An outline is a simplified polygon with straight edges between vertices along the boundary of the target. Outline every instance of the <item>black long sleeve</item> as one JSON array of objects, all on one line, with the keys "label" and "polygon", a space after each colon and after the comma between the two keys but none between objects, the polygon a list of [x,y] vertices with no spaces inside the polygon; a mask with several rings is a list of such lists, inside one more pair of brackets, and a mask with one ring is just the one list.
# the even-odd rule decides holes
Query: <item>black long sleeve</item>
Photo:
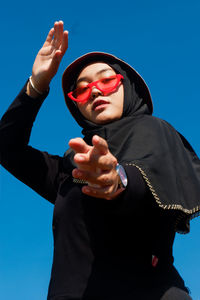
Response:
[{"label": "black long sleeve", "polygon": [[62,158],[58,156],[48,154],[48,153],[37,150],[28,145],[32,127],[38,112],[42,104],[48,93],[37,99],[33,99],[26,94],[26,84],[3,116],[0,122],[0,162],[4,168],[8,170],[12,174],[21,181],[30,187],[42,196],[54,204],[57,191],[57,185],[60,167]]}]

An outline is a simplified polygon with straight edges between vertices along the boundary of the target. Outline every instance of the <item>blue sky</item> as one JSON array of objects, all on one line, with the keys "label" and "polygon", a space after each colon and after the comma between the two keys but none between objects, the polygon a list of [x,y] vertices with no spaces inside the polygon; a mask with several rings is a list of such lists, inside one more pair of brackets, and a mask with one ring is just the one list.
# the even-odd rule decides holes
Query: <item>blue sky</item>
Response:
[{"label": "blue sky", "polygon": [[[143,76],[150,89],[154,104],[154,115],[167,120],[190,141],[196,152],[200,157],[199,124],[200,98],[199,93],[200,71],[200,62],[199,58],[200,48],[200,2],[183,0],[153,1],[142,0],[138,1],[71,1],[39,1],[29,2],[22,0],[11,3],[5,0],[1,5],[0,17],[1,33],[1,69],[0,76],[1,88],[0,117],[30,76],[35,55],[42,45],[50,28],[56,20],[63,20],[65,24],[65,29],[69,30],[69,48],[62,62],[59,70],[51,85],[51,91],[41,109],[34,126],[30,141],[32,146],[50,153],[62,155],[68,146],[69,139],[80,135],[80,129],[70,115],[65,105],[61,87],[61,76],[66,66],[77,57],[87,52],[96,51],[102,51],[112,53],[128,62]],[[53,206],[39,196],[0,167],[0,201],[1,205],[0,216],[0,287],[2,300],[42,300],[46,298],[52,260],[53,243],[51,227]],[[191,232],[187,235],[177,235],[174,246],[175,264],[189,287],[194,300],[200,300],[199,280],[200,276],[200,219],[196,218],[191,223]]]}]

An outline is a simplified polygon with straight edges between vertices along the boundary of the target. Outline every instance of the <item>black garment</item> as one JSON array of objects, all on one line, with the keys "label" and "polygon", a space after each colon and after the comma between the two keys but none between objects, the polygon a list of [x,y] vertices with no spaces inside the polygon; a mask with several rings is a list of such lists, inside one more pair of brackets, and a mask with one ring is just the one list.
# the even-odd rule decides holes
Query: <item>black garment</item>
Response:
[{"label": "black garment", "polygon": [[[32,99],[26,95],[24,89],[11,105],[3,117],[0,124],[0,136],[1,164],[15,176],[49,201],[55,204],[53,222],[54,246],[54,254],[51,278],[49,287],[48,300],[78,300],[82,299],[103,300],[112,299],[127,300],[136,298],[142,300],[146,299],[159,300],[169,288],[175,286],[187,291],[182,280],[173,265],[172,247],[175,234],[174,225],[174,216],[169,211],[159,208],[144,180],[140,172],[136,167],[124,164],[128,177],[129,185],[120,197],[112,201],[89,197],[81,193],[81,185],[73,182],[70,168],[66,169],[69,163],[69,157],[53,156],[28,146],[29,138],[32,126],[43,99]],[[153,268],[152,263],[152,256],[158,258],[158,263]]]},{"label": "black garment", "polygon": [[[73,116],[82,128],[85,141],[89,144],[91,144],[92,135],[96,134],[106,139],[110,150],[120,163],[128,163],[136,165],[142,174],[154,196],[155,200],[160,207],[164,209],[173,210],[174,216],[176,220],[175,231],[189,233],[189,220],[199,215],[200,209],[200,161],[191,146],[184,137],[180,134],[169,124],[163,120],[152,116],[152,106],[148,105],[150,102],[148,88],[143,84],[140,76],[136,73],[132,67],[116,57],[102,53],[90,53],[82,59],[80,64],[74,62],[76,67],[69,69],[74,76],[67,76],[67,82],[65,78],[66,70],[63,76],[63,89],[67,105]],[[108,124],[98,125],[86,120],[79,111],[75,103],[68,98],[67,93],[66,85],[68,89],[73,90],[76,78],[82,68],[87,65],[98,61],[106,63],[112,67],[118,73],[123,74],[124,100],[123,113],[121,119]]]}]

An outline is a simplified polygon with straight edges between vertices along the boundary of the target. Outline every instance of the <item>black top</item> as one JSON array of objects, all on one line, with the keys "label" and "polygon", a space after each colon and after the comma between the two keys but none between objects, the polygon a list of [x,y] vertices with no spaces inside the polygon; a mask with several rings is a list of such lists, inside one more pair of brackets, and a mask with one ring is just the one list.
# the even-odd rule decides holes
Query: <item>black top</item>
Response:
[{"label": "black top", "polygon": [[67,168],[66,157],[55,156],[35,149],[28,145],[32,126],[39,109],[46,95],[39,99],[31,99],[25,92],[25,86],[2,118],[0,125],[0,152],[1,163],[7,170],[42,196],[55,205],[53,218],[54,254],[50,285],[49,284],[48,300],[91,299],[95,300],[118,299],[122,300],[135,299],[159,299],[169,287],[176,286],[186,290],[183,281],[173,266],[172,246],[175,234],[173,213],[168,210],[164,210],[158,206],[138,169],[132,165],[124,165],[128,178],[128,186],[121,196],[111,201],[93,198],[85,195],[81,192],[81,184],[74,183],[71,174],[71,170]]}]

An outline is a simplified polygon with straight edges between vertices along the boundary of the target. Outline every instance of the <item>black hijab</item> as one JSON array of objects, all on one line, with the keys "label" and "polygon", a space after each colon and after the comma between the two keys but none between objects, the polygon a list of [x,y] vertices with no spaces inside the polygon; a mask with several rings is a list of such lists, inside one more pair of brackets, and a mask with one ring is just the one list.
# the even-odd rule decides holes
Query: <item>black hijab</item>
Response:
[{"label": "black hijab", "polygon": [[[114,57],[107,57],[103,54],[97,54],[82,60],[78,67],[74,68],[73,76],[68,79],[68,85],[67,92],[73,90],[76,78],[83,67],[93,62],[101,61],[111,66],[116,72],[124,75],[124,101],[123,114],[120,120],[115,121],[105,125],[97,125],[85,119],[79,111],[75,103],[66,96],[65,84],[63,87],[67,105],[74,118],[83,129],[82,131],[85,141],[90,145],[92,137],[96,134],[106,139],[111,152],[117,159],[120,164],[136,166],[139,169],[157,204],[163,209],[169,210],[174,215],[175,221],[176,231],[185,233],[189,232],[189,220],[194,217],[200,214],[200,161],[188,141],[167,122],[158,118],[152,116],[152,108],[147,90],[141,84],[141,78],[137,73],[133,74],[133,69],[122,61]],[[73,154],[70,150],[66,152],[66,166],[74,169]]]}]

